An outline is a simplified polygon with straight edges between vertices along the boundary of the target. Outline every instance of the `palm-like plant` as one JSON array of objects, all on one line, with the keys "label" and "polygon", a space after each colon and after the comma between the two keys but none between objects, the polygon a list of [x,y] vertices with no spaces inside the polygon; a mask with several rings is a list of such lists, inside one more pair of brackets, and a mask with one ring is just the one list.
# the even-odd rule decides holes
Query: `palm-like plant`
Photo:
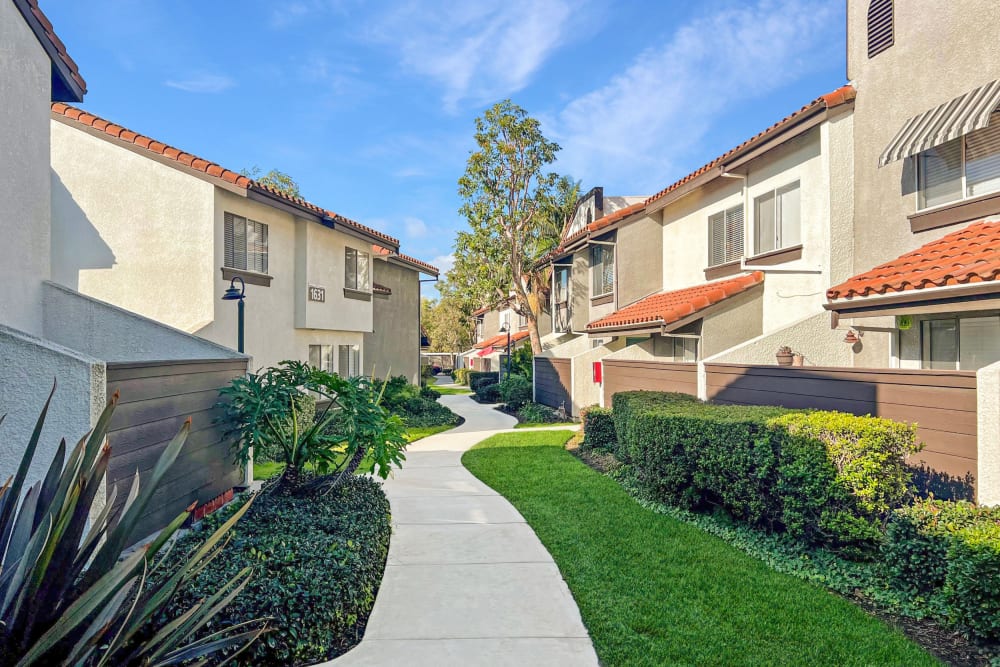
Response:
[{"label": "palm-like plant", "polygon": [[246,568],[208,599],[202,600],[172,622],[150,634],[144,626],[175,592],[220,554],[227,532],[249,508],[250,502],[240,509],[159,586],[147,586],[147,574],[157,565],[154,559],[188,517],[194,505],[179,514],[151,543],[124,556],[133,531],[163,477],[177,457],[190,431],[189,419],[164,450],[147,484],[140,490],[138,471],[120,511],[115,512],[116,490],[112,491],[101,513],[91,521],[91,509],[100,491],[112,452],[105,439],[118,396],[112,398],[92,431],[78,442],[66,458],[66,441],[62,440],[43,480],[32,485],[18,503],[55,389],[54,385],[28,442],[16,474],[0,490],[0,665],[85,665],[174,665],[195,659],[200,665],[221,651],[241,650],[265,631],[264,622],[257,621],[190,642],[193,633],[204,626],[242,590],[252,573]]}]

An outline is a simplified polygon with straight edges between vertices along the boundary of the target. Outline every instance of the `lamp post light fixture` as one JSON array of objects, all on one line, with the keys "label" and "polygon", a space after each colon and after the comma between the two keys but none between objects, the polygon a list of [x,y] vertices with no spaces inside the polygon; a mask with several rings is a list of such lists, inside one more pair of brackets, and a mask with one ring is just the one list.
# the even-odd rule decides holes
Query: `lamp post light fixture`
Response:
[{"label": "lamp post light fixture", "polygon": [[[239,276],[235,276],[231,281],[230,285],[222,296],[222,300],[231,301],[238,301],[238,351],[244,354],[244,333],[245,317],[244,313],[245,307],[245,281]],[[236,286],[236,281],[239,281],[239,287]]]},{"label": "lamp post light fixture", "polygon": [[506,361],[506,372],[504,378],[509,377],[511,370],[511,352],[510,348],[511,344],[511,333],[509,323],[509,321],[505,321],[499,331],[502,333],[506,332],[507,336],[506,353],[507,358]]}]

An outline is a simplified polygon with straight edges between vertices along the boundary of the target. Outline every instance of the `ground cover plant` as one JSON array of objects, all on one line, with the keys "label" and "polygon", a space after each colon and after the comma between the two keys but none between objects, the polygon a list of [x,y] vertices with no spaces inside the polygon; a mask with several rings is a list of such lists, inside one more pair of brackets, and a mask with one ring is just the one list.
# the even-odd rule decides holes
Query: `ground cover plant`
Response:
[{"label": "ground cover plant", "polygon": [[382,381],[376,381],[376,386],[382,393],[383,404],[388,411],[399,416],[407,428],[421,427],[454,426],[461,423],[461,418],[447,407],[437,401],[443,393],[439,387],[417,387],[409,383],[405,376],[394,376]]},{"label": "ground cover plant", "polygon": [[576,600],[603,664],[802,664],[857,665],[880,664],[933,665],[935,660],[900,634],[848,602],[816,586],[777,572],[695,527],[641,506],[615,481],[586,466],[562,448],[569,433],[538,431],[496,435],[464,454],[462,461],[475,475],[510,500],[530,524],[557,563]]},{"label": "ground cover plant", "polygon": [[[175,617],[188,605],[216,589],[220,583],[247,567],[258,573],[202,634],[261,617],[270,617],[270,633],[234,660],[236,665],[259,666],[312,665],[344,653],[360,641],[383,574],[390,533],[389,505],[378,483],[369,477],[354,476],[332,490],[296,495],[266,494],[258,498],[211,567],[204,569],[163,613],[162,622]],[[199,546],[206,534],[241,506],[240,499],[205,519],[201,530],[187,533],[170,552],[176,558]]]}]

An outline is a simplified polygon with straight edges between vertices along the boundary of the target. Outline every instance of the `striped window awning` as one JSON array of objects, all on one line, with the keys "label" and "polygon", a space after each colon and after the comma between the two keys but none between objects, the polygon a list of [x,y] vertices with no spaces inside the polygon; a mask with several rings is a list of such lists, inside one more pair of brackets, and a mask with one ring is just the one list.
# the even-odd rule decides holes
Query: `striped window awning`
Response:
[{"label": "striped window awning", "polygon": [[992,113],[1000,107],[1000,79],[967,93],[935,108],[917,115],[907,121],[879,157],[879,167],[904,158],[909,157],[967,134],[975,130],[987,127]]}]

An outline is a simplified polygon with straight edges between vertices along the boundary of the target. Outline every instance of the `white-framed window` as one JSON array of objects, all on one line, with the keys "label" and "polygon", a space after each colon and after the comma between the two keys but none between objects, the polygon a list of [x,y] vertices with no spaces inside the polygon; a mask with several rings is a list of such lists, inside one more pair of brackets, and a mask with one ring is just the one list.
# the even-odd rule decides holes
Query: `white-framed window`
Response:
[{"label": "white-framed window", "polygon": [[518,328],[521,329],[527,328],[528,324],[528,319],[526,315],[518,313]]},{"label": "white-framed window", "polygon": [[977,370],[1000,360],[1000,315],[976,315],[968,316],[921,320],[921,365],[923,369],[946,370]]},{"label": "white-framed window", "polygon": [[226,211],[224,215],[224,266],[228,268],[247,270],[264,274],[268,273],[268,228],[266,224],[251,220]]},{"label": "white-framed window", "polygon": [[592,298],[612,294],[614,287],[614,265],[615,247],[611,245],[600,244],[591,246]]},{"label": "white-framed window", "polygon": [[1000,111],[992,113],[990,125],[986,127],[922,152],[915,156],[918,199],[918,209],[926,209],[982,195],[1000,191]]},{"label": "white-framed window", "polygon": [[709,267],[714,266],[738,260],[744,255],[744,213],[742,204],[714,214],[709,217]]},{"label": "white-framed window", "polygon": [[309,345],[309,365],[324,371],[330,372],[334,372],[333,361],[333,345]]},{"label": "white-framed window", "polygon": [[345,252],[345,288],[361,291],[369,291],[370,287],[369,276],[369,253],[364,252],[348,247]]},{"label": "white-framed window", "polygon": [[693,362],[697,361],[697,345],[698,341],[696,338],[680,337],[671,337],[672,345],[672,354],[674,362]]},{"label": "white-framed window", "polygon": [[338,366],[337,373],[343,377],[357,377],[360,373],[360,347],[356,345],[338,345]]},{"label": "white-framed window", "polygon": [[801,226],[800,183],[796,181],[760,196],[754,199],[755,255],[771,251],[795,246],[801,244]]}]

